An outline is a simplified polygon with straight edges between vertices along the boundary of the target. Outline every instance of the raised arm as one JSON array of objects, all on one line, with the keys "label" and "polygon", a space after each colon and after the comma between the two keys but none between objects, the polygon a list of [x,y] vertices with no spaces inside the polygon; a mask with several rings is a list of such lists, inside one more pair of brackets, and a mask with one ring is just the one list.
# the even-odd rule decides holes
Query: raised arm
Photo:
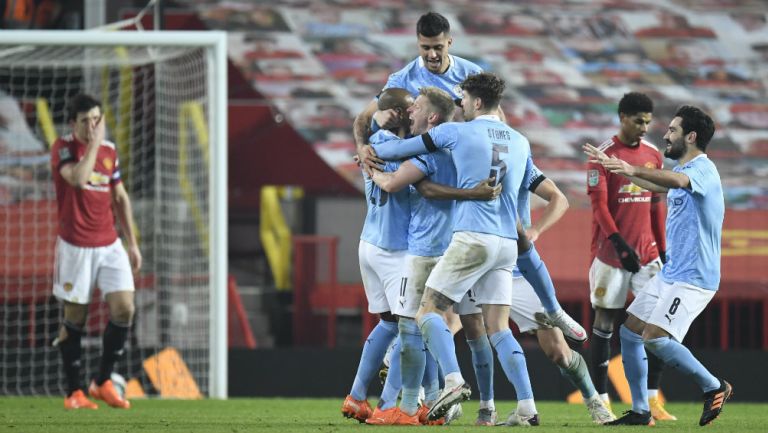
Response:
[{"label": "raised arm", "polygon": [[656,193],[665,193],[671,188],[690,188],[690,180],[687,175],[667,170],[652,168],[633,166],[622,160],[614,157],[608,157],[600,150],[586,143],[583,147],[584,151],[590,158],[590,162],[601,164],[607,170],[613,173],[622,175],[629,178],[634,184],[640,187]]},{"label": "raised arm", "polygon": [[87,144],[86,150],[83,158],[76,162],[62,164],[59,170],[62,177],[66,182],[73,186],[81,188],[86,185],[89,180],[94,168],[98,151],[105,137],[105,131],[104,118],[103,116],[94,124],[89,125],[86,138]]},{"label": "raised arm", "polygon": [[375,156],[376,154],[368,143],[371,132],[370,126],[372,117],[377,109],[377,103],[374,98],[366,107],[355,119],[353,125],[353,134],[356,146],[356,150],[360,163],[366,166],[375,166],[384,162]]}]

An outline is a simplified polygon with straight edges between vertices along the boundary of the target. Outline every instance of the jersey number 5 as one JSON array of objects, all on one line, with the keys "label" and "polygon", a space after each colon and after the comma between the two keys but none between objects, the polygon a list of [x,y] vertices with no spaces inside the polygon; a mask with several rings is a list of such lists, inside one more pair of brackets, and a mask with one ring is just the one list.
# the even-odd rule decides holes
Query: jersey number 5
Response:
[{"label": "jersey number 5", "polygon": [[500,155],[508,153],[508,146],[499,144],[493,144],[492,158],[490,176],[495,178],[495,185],[498,185],[502,180],[506,174],[507,170],[507,166],[505,162],[500,159]]}]

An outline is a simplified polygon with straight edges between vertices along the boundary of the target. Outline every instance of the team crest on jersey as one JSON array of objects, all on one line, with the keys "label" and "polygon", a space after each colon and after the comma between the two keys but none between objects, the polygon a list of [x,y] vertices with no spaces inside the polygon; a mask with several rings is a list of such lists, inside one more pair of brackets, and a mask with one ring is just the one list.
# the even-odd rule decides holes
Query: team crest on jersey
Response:
[{"label": "team crest on jersey", "polygon": [[607,289],[604,287],[597,287],[595,291],[595,296],[599,298],[601,298],[605,296]]},{"label": "team crest on jersey", "polygon": [[63,284],[63,288],[65,292],[71,292],[73,289],[73,284],[68,282]]},{"label": "team crest on jersey", "polygon": [[72,159],[72,156],[69,148],[65,147],[63,147],[59,149],[59,158],[62,160]]},{"label": "team crest on jersey", "polygon": [[589,170],[588,173],[588,184],[590,187],[594,187],[598,185],[599,181],[599,174],[598,170]]},{"label": "team crest on jersey", "polygon": [[654,163],[649,161],[650,162],[646,162],[644,165],[645,168],[653,169],[657,168],[656,167]]},{"label": "team crest on jersey", "polygon": [[463,94],[462,89],[460,84],[456,84],[453,88],[453,94],[459,98],[462,98]]},{"label": "team crest on jersey", "polygon": [[108,170],[110,170],[112,169],[114,165],[113,161],[109,158],[105,158],[102,163],[104,167]]}]

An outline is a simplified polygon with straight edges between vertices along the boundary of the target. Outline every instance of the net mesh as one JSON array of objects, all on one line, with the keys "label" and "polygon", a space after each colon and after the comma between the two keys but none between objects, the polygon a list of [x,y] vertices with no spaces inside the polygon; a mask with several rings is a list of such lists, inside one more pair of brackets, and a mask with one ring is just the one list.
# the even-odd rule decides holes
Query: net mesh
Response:
[{"label": "net mesh", "polygon": [[[50,345],[57,334],[62,312],[58,301],[51,296],[54,244],[56,236],[57,218],[48,148],[55,137],[71,132],[65,118],[66,102],[75,94],[85,92],[102,100],[108,139],[117,145],[123,181],[131,198],[144,265],[136,280],[136,314],[125,357],[115,367],[126,379],[136,378],[147,393],[162,392],[164,375],[147,372],[144,361],[168,347],[176,348],[204,396],[208,393],[209,342],[208,167],[208,128],[209,98],[206,48],[157,46],[119,47],[5,45],[0,41],[0,195],[0,395],[61,395],[65,389],[58,350]],[[101,348],[101,335],[110,315],[98,292],[91,304],[83,346],[83,371],[86,382],[96,374]],[[155,368],[170,368],[161,362]]]}]

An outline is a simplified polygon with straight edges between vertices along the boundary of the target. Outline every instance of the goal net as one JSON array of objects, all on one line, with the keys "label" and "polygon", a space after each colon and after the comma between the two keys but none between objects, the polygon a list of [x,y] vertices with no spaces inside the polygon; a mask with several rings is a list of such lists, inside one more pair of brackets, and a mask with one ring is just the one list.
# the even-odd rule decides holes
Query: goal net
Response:
[{"label": "goal net", "polygon": [[[0,40],[0,395],[63,395],[65,384],[58,350],[51,345],[58,331],[63,309],[51,294],[57,219],[49,151],[54,138],[72,132],[64,117],[69,97],[85,92],[102,101],[108,139],[117,145],[123,182],[132,200],[135,222],[144,262],[140,274],[136,276],[136,313],[125,354],[115,368],[128,382],[131,395],[182,397],[226,397],[226,92],[225,36],[218,32],[5,32]],[[95,376],[101,351],[101,336],[110,315],[98,291],[91,303],[83,345],[84,382]]]}]

